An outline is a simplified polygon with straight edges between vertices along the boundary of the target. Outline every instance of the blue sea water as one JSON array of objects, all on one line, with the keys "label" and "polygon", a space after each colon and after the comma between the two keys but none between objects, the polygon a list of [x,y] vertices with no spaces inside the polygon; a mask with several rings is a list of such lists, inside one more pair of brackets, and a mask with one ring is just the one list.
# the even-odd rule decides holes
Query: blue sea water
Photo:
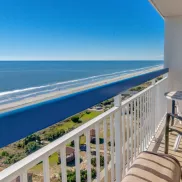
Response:
[{"label": "blue sea water", "polygon": [[102,75],[111,75],[117,72],[120,72],[132,70],[163,64],[163,61],[0,61],[0,92],[10,91],[28,88],[32,87],[36,87],[64,82],[63,84],[71,80],[77,80]]}]

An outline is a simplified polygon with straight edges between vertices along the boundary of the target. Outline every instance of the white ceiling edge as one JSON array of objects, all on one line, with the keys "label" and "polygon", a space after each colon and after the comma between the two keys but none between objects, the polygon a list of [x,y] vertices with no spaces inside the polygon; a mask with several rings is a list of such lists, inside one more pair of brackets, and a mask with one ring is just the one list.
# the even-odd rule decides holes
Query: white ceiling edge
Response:
[{"label": "white ceiling edge", "polygon": [[149,0],[149,1],[153,7],[164,20],[164,16],[157,7],[155,3],[151,0]]},{"label": "white ceiling edge", "polygon": [[149,0],[149,1],[154,8],[161,16],[161,17],[165,18],[170,17],[177,17],[182,16],[182,0]]}]

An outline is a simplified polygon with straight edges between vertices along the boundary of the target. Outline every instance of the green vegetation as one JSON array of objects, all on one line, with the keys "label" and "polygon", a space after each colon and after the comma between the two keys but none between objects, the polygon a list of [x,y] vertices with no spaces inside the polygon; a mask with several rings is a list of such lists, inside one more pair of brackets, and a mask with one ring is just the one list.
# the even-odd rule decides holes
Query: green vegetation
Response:
[{"label": "green vegetation", "polygon": [[[76,182],[76,171],[67,171],[67,181],[70,182]],[[87,182],[87,170],[80,170],[81,182]],[[96,170],[92,168],[91,171],[92,180],[93,179],[97,178],[96,177]],[[60,176],[61,178],[61,173]]]},{"label": "green vegetation", "polygon": [[[100,156],[100,166],[104,166],[104,157],[102,156]],[[96,163],[96,158],[92,158],[91,161],[91,163],[95,168],[97,164]]]},{"label": "green vegetation", "polygon": [[[45,129],[41,131],[31,135],[20,141],[7,147],[7,152],[6,149],[1,149],[0,152],[0,162],[3,164],[7,164],[4,166],[7,166],[16,162],[27,156],[29,154],[35,151],[49,143],[53,141],[67,133],[101,114],[103,111],[98,111],[93,110],[95,109],[94,107],[92,111],[91,109],[80,113],[56,124]],[[113,99],[109,99],[97,105],[101,107],[101,109],[105,111],[105,110],[109,109],[113,107],[114,101]],[[59,155],[56,151],[55,153],[50,156],[49,159],[50,166],[53,167],[52,166],[60,164]],[[76,180],[76,176],[75,171],[70,170],[72,171],[68,171],[67,175],[68,179],[68,182],[75,182]],[[37,173],[42,172],[43,166],[42,162],[34,166],[31,170],[32,173],[36,172]],[[144,89],[151,84],[148,82],[146,83],[138,86],[131,89],[129,90],[134,91],[140,91]],[[80,171],[81,175],[81,182],[86,182],[87,180],[87,172],[86,170],[82,170]],[[84,135],[80,136],[80,144],[85,144],[86,142],[86,138]],[[96,160],[95,156],[91,159],[91,163],[94,168],[96,167]],[[100,166],[103,167],[104,165],[104,156],[100,156]],[[96,170],[92,168],[92,178],[93,180],[96,176]],[[103,134],[101,131],[100,136],[100,144],[103,144]],[[69,145],[74,147],[74,141],[72,141],[72,142],[67,145]],[[110,135],[110,131],[108,129],[108,136]],[[91,146],[95,147],[94,142]],[[109,147],[110,146],[111,142],[108,142]],[[156,78],[159,80],[162,78]]]},{"label": "green vegetation", "polygon": [[13,164],[25,157],[26,156],[19,153],[16,154],[12,154],[6,157],[5,162],[4,160],[4,164]]},{"label": "green vegetation", "polygon": [[107,100],[102,102],[101,105],[107,106],[108,105],[112,105],[114,103],[114,99],[112,98],[113,99],[109,99]]},{"label": "green vegetation", "polygon": [[91,112],[88,110],[87,109],[86,114],[90,114]]},{"label": "green vegetation", "polygon": [[9,153],[6,151],[2,151],[1,155],[2,157],[7,156],[9,156]]},{"label": "green vegetation", "polygon": [[82,121],[78,115],[74,115],[76,116],[71,117],[71,120],[75,123],[81,123]]},{"label": "green vegetation", "polygon": [[37,141],[35,142],[40,142],[40,136],[36,134],[34,134],[27,136],[24,140],[24,145],[26,145],[30,142]]},{"label": "green vegetation", "polygon": [[140,91],[144,89],[144,87],[140,86],[136,86],[138,87],[134,87],[129,90],[131,91]]},{"label": "green vegetation", "polygon": [[88,114],[83,114],[80,119],[83,121],[81,122],[85,122],[84,123],[96,117],[102,113],[101,111],[93,111]]},{"label": "green vegetation", "polygon": [[65,130],[63,129],[56,129],[56,128],[52,131],[48,131],[50,132],[45,133],[45,135],[44,139],[50,141],[50,142],[64,135],[65,134]]},{"label": "green vegetation", "polygon": [[[0,162],[1,162],[7,166],[11,165],[25,157],[29,154],[33,152],[46,145],[47,143],[52,141],[62,136],[67,133],[76,128],[82,124],[94,118],[102,113],[101,111],[91,111],[87,110],[71,118],[64,121],[58,123],[48,128],[36,133],[26,137],[26,138],[8,146],[6,151],[6,149],[5,148],[0,150]],[[57,164],[58,162],[58,154],[56,153],[49,157],[50,164]],[[85,136],[83,135],[81,136],[80,137],[80,144],[85,144],[86,140]],[[41,169],[42,164],[37,164],[33,169],[35,168],[35,171]],[[74,143],[73,142],[70,144],[74,146]],[[82,123],[79,122],[81,121]]]},{"label": "green vegetation", "polygon": [[157,82],[161,80],[162,78],[163,80],[163,76],[160,76],[156,78],[155,81]]},{"label": "green vegetation", "polygon": [[28,155],[29,154],[39,149],[40,147],[40,146],[37,142],[33,141],[31,142],[29,142],[25,147],[25,151]]}]

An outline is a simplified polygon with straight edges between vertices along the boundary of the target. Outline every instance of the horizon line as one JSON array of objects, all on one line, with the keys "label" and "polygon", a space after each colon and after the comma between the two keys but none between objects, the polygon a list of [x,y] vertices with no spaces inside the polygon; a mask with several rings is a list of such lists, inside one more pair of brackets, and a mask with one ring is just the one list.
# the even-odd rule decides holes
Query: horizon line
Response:
[{"label": "horizon line", "polygon": [[162,59],[163,60],[159,59],[135,59],[137,60],[131,59],[123,59],[119,60],[111,59],[107,60],[103,59],[64,59],[66,60],[60,59],[61,60],[55,59],[51,59],[53,60],[49,59],[49,60],[47,59],[43,60],[45,59],[13,59],[11,60],[0,60],[1,61],[165,61]]}]

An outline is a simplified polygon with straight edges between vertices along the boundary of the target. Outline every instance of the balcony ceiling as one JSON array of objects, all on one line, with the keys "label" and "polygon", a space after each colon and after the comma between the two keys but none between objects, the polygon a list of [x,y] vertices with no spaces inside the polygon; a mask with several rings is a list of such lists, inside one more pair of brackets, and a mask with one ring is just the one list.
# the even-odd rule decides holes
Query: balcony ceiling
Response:
[{"label": "balcony ceiling", "polygon": [[149,0],[160,14],[162,15],[160,16],[167,17],[178,16],[182,16],[182,0]]}]

